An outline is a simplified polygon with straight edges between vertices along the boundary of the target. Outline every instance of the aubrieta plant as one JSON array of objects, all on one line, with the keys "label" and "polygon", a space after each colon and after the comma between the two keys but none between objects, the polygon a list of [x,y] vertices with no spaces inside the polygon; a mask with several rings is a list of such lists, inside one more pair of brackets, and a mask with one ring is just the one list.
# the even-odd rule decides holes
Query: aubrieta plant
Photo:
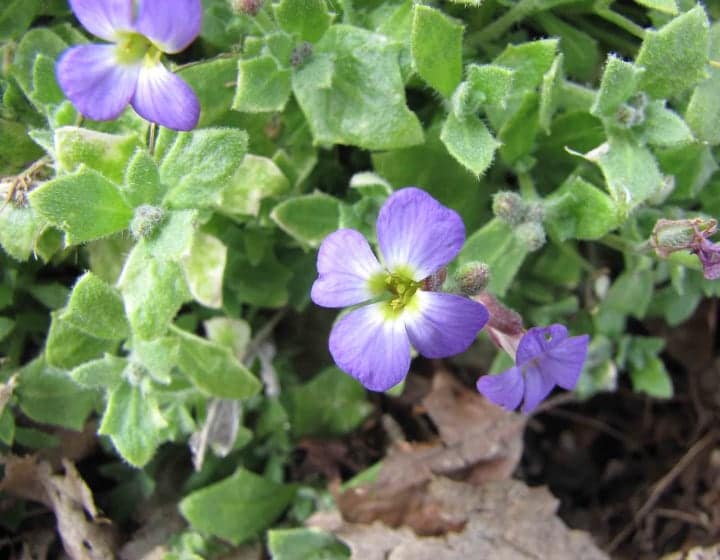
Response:
[{"label": "aubrieta plant", "polygon": [[160,60],[163,53],[177,53],[185,49],[200,33],[202,17],[201,0],[69,0],[73,13],[88,31],[112,44],[79,45],[68,49],[58,61],[57,74],[59,85],[81,114],[92,119],[109,120],[117,118],[129,103],[144,119],[175,130],[191,130],[198,122],[200,107],[196,95],[184,80],[168,70]]},{"label": "aubrieta plant", "polygon": [[[287,531],[324,503],[325,486],[297,475],[297,444],[328,436],[343,438],[362,426],[379,401],[364,390],[386,391],[406,378],[414,355],[448,359],[448,367],[499,406],[532,414],[556,387],[573,391],[579,400],[622,386],[659,400],[673,396],[673,372],[662,356],[665,339],[649,335],[658,324],[679,328],[720,291],[720,245],[714,240],[720,207],[720,3],[691,0],[631,0],[619,3],[559,0],[417,2],[413,0],[0,0],[0,426],[2,454],[62,449],[56,426],[73,431],[96,429],[101,469],[90,480],[118,479],[105,511],[124,530],[172,465],[186,465],[173,473],[178,508],[187,524],[168,546],[169,558],[207,557],[268,534],[269,557],[286,560],[281,550],[297,550]],[[36,509],[19,507],[0,514],[3,526],[34,526]],[[302,545],[323,557],[311,538]]]},{"label": "aubrieta plant", "polygon": [[313,284],[311,297],[316,304],[328,307],[358,306],[338,321],[330,334],[329,347],[336,364],[371,390],[384,391],[399,383],[407,374],[410,364],[410,344],[427,358],[443,358],[465,351],[489,318],[484,306],[464,296],[425,289],[428,281],[457,256],[465,240],[465,230],[461,217],[418,188],[404,188],[392,194],[379,211],[376,229],[383,265],[378,262],[367,241],[359,231],[344,228],[325,237],[318,253],[317,268],[319,276]]}]

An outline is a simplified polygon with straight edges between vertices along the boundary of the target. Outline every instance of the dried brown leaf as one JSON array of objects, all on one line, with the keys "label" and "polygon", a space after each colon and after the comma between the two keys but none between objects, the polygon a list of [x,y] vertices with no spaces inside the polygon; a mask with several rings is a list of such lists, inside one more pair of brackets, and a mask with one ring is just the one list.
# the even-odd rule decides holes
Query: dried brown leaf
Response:
[{"label": "dried brown leaf", "polygon": [[108,524],[103,524],[98,515],[91,492],[79,474],[73,463],[63,459],[64,474],[53,474],[50,464],[44,461],[38,461],[36,457],[30,456],[22,457],[8,456],[1,459],[5,469],[5,476],[0,483],[0,490],[17,497],[42,503],[54,512],[56,519],[58,532],[62,540],[66,553],[75,560],[99,560],[113,557],[112,535]]},{"label": "dried brown leaf", "polygon": [[443,475],[477,484],[510,477],[522,454],[522,434],[526,419],[516,414],[509,413],[486,401],[483,397],[461,385],[448,372],[440,371],[435,375],[430,393],[424,398],[423,405],[440,432],[440,440],[432,444],[405,444],[396,447],[385,460],[374,483],[348,489],[337,497],[338,506],[346,520],[357,523],[370,523],[378,519],[391,526],[408,525],[420,534],[432,535],[462,528],[465,519],[443,517],[433,495],[425,491],[435,476]]},{"label": "dried brown leaf", "polygon": [[491,558],[495,560],[538,560],[543,559],[564,560],[607,560],[607,556],[595,546],[590,537],[585,533],[568,529],[555,514],[557,502],[545,488],[529,488],[521,482],[510,480],[490,482],[480,487],[444,478],[436,478],[426,489],[438,506],[438,513],[452,519],[468,519],[463,531],[448,534],[441,537],[420,537],[405,527],[394,529],[378,522],[368,525],[343,522],[339,516],[333,520],[326,515],[312,517],[309,524],[332,532],[350,547],[353,559],[364,560],[462,560],[472,558]]}]

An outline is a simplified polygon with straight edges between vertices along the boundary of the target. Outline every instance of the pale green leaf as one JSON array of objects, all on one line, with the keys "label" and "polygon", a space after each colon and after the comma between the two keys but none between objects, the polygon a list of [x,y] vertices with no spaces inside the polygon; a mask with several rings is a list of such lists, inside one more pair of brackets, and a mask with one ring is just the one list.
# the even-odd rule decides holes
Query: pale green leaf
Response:
[{"label": "pale green leaf", "polygon": [[301,38],[310,42],[314,42],[320,39],[330,24],[332,18],[328,12],[325,0],[281,0],[275,7],[275,14],[279,24],[285,31],[296,34]]},{"label": "pale green leaf", "polygon": [[210,308],[220,308],[222,304],[223,279],[227,254],[227,248],[220,240],[210,235],[198,232],[193,240],[189,255],[182,259],[182,266],[190,293],[196,301]]},{"label": "pale green leaf", "polygon": [[272,219],[277,223],[280,228],[303,244],[312,247],[317,247],[327,235],[338,229],[340,216],[340,201],[334,197],[320,192],[290,198],[275,206],[271,214]]},{"label": "pale green leaf", "polygon": [[79,278],[73,289],[67,306],[60,315],[62,320],[91,336],[98,338],[112,340],[121,340],[129,336],[129,328],[125,315],[122,300],[118,291],[106,283],[91,272],[87,272]]},{"label": "pale green leaf", "polygon": [[280,195],[288,191],[290,187],[289,181],[273,160],[266,157],[247,154],[231,179],[228,186],[222,192],[222,199],[220,211],[231,216],[251,215],[256,217],[263,199]]},{"label": "pale green leaf", "polygon": [[492,162],[496,148],[500,145],[479,117],[472,115],[460,119],[450,112],[443,126],[440,137],[450,153],[460,163],[476,175],[482,175]]},{"label": "pale green leaf", "polygon": [[232,106],[233,110],[251,113],[277,111],[282,111],[288,101],[291,91],[291,72],[287,69],[281,69],[274,58],[267,55],[238,62],[238,71],[236,91]]}]

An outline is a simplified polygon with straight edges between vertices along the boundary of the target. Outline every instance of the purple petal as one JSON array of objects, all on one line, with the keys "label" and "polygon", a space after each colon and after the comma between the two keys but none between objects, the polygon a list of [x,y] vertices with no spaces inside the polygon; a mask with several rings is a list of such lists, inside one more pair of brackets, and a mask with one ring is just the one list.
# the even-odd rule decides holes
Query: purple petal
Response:
[{"label": "purple petal", "polygon": [[59,84],[65,94],[84,116],[97,120],[108,120],[116,118],[124,109],[134,94],[140,70],[140,65],[121,65],[115,60],[115,45],[80,45],[65,51],[57,63],[56,71]]},{"label": "purple petal", "polygon": [[538,361],[538,367],[561,387],[568,390],[574,389],[582,371],[587,354],[589,339],[589,335],[582,335],[568,338],[546,352]]},{"label": "purple petal", "polygon": [[518,346],[516,360],[516,365],[522,365],[543,354],[548,350],[556,346],[566,339],[568,334],[566,327],[560,324],[554,324],[548,327],[534,327],[529,329],[523,336]]},{"label": "purple petal", "polygon": [[399,190],[391,195],[380,210],[377,222],[377,236],[380,248],[386,264],[391,271],[399,266],[411,266],[416,280],[421,280],[433,273],[453,259],[462,247],[465,237],[465,228],[460,216],[454,211],[444,206],[422,190],[412,187]]},{"label": "purple petal", "polygon": [[200,33],[202,22],[202,11],[201,0],[142,0],[139,5],[138,14],[135,24],[136,30],[148,38],[165,53],[176,53],[185,49]]},{"label": "purple petal", "polygon": [[144,65],[139,75],[135,94],[131,100],[132,107],[145,119],[174,130],[187,131],[193,129],[198,122],[200,109],[199,101],[190,86],[179,77],[166,69],[160,62],[152,66]]},{"label": "purple petal", "polygon": [[521,368],[525,377],[525,397],[522,408],[522,413],[528,413],[535,409],[540,402],[547,397],[554,387],[555,383],[551,375],[541,366],[536,366],[533,362]]},{"label": "purple petal", "polygon": [[518,367],[513,367],[497,375],[486,375],[481,377],[476,384],[477,390],[492,402],[508,410],[515,410],[521,402],[524,391],[524,380],[521,372]]},{"label": "purple petal", "polygon": [[365,238],[358,231],[350,229],[341,229],[327,236],[323,241],[318,252],[317,267],[319,276],[312,285],[311,298],[314,303],[326,307],[343,307],[365,302],[373,297],[368,282],[371,276],[383,270]]},{"label": "purple petal", "polygon": [[703,266],[704,278],[710,280],[715,280],[720,278],[720,244],[716,244],[706,239],[703,238],[697,251],[698,256]]},{"label": "purple petal", "polygon": [[330,352],[338,367],[357,379],[368,389],[375,391],[384,391],[399,383],[407,374],[410,363],[410,345],[402,321],[389,319],[384,316],[381,304],[373,304],[358,308],[340,319],[332,329],[329,340]]},{"label": "purple petal", "polygon": [[70,0],[70,6],[75,15],[82,25],[94,35],[108,41],[116,41],[116,31],[129,31],[133,30],[132,21],[132,0]]},{"label": "purple petal", "polygon": [[464,352],[471,345],[480,329],[484,326],[488,319],[488,312],[482,304],[462,296],[444,293],[419,291],[414,295],[418,302],[418,312],[407,311],[403,316],[411,344],[424,356],[430,358],[441,358]]}]

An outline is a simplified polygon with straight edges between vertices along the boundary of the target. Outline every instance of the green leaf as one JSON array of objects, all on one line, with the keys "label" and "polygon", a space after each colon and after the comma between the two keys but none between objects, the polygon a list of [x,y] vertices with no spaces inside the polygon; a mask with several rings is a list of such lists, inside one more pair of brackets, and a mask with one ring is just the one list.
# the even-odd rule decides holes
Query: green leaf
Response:
[{"label": "green leaf", "polygon": [[197,127],[202,128],[218,125],[228,126],[234,123],[233,118],[238,116],[230,111],[234,93],[234,89],[228,85],[235,83],[237,76],[238,58],[225,53],[223,57],[195,63],[182,69],[177,72],[191,87],[195,91],[201,106],[200,117]]},{"label": "green leaf", "polygon": [[648,363],[640,369],[631,369],[630,374],[634,392],[643,392],[653,397],[666,399],[673,397],[673,384],[662,360],[656,357],[648,361]]},{"label": "green leaf", "polygon": [[552,235],[562,241],[569,239],[594,240],[602,237],[620,225],[620,221],[616,207],[612,199],[599,189],[579,177],[574,176],[569,179],[546,199],[546,225]]},{"label": "green leaf", "polygon": [[15,206],[11,201],[0,213],[0,244],[7,254],[20,261],[26,261],[33,253],[36,240],[41,232],[42,224],[33,208],[29,206]]},{"label": "green leaf", "polygon": [[150,256],[159,260],[174,261],[179,261],[190,254],[191,247],[197,228],[197,212],[193,210],[179,210],[169,212],[157,232],[141,242],[146,248]]},{"label": "green leaf", "polygon": [[160,204],[165,193],[165,187],[161,184],[158,167],[145,148],[138,148],[130,159],[126,169],[124,184],[121,187],[121,192],[129,206],[135,208],[144,204],[156,206]]},{"label": "green leaf", "polygon": [[672,15],[676,15],[678,12],[678,8],[676,0],[635,0],[635,2],[641,5],[660,12]]},{"label": "green leaf", "polygon": [[135,364],[143,367],[150,375],[153,379],[159,383],[167,385],[172,381],[171,374],[172,369],[177,366],[179,353],[179,341],[176,337],[166,336],[147,341],[136,337],[132,339],[130,360]]},{"label": "green leaf", "polygon": [[310,436],[337,436],[345,434],[357,428],[372,410],[372,406],[367,402],[365,390],[357,381],[335,367],[330,367],[323,370],[310,381],[301,386],[292,388],[284,394],[287,400],[286,406],[290,419],[293,432],[296,437]]},{"label": "green leaf", "polygon": [[275,111],[279,112],[283,110],[289,98],[291,91],[291,71],[286,69],[281,69],[273,57],[267,55],[247,60],[239,60],[238,65],[238,70],[236,92],[232,105],[232,109],[243,112],[254,113]]},{"label": "green leaf", "polygon": [[418,144],[423,141],[423,133],[419,120],[405,105],[404,87],[397,56],[397,46],[381,35],[346,25],[332,25],[315,47],[312,57],[293,74],[292,85],[297,100],[306,116],[315,141],[320,144],[347,144],[373,150],[394,149]]},{"label": "green leaf", "polygon": [[24,414],[37,422],[62,426],[72,430],[81,431],[87,418],[97,401],[97,392],[85,390],[78,385],[64,372],[47,365],[41,356],[23,367],[19,372],[18,383],[14,393],[20,408]]},{"label": "green leaf", "polygon": [[[231,280],[225,283],[227,289],[231,290],[238,303],[246,303],[259,307],[279,308],[287,304],[289,295],[288,283],[293,275],[288,268],[280,263],[272,250],[266,250],[259,261],[252,261],[250,256],[238,251],[231,251],[228,255],[228,262],[226,268],[226,277]],[[226,305],[228,299],[226,295],[225,299]]]},{"label": "green leaf", "polygon": [[614,55],[610,54],[607,60],[600,86],[593,105],[590,111],[593,115],[600,117],[614,117],[622,105],[624,103],[639,91],[640,83],[646,69],[624,61]]},{"label": "green leaf", "polygon": [[675,187],[671,195],[671,200],[679,200],[694,199],[705,187],[710,179],[717,170],[718,165],[709,146],[696,143],[688,145],[661,150],[657,150],[658,160],[663,172],[674,177]]},{"label": "green leaf", "polygon": [[11,73],[27,97],[32,95],[33,70],[37,54],[43,54],[55,61],[67,47],[67,43],[58,35],[46,27],[37,27],[24,34],[15,51]]},{"label": "green leaf", "polygon": [[[720,144],[720,97],[717,93],[720,89],[720,68],[711,65],[708,70],[709,77],[698,85],[691,97],[685,113],[686,122],[700,141],[707,142],[712,145]],[[711,26],[709,35],[710,45],[708,57],[712,60],[720,60],[720,22],[716,22]]]},{"label": "green leaf", "polygon": [[510,165],[514,164],[527,155],[534,149],[535,141],[539,128],[539,97],[537,93],[529,90],[518,104],[517,109],[504,123],[497,133],[501,142],[500,153],[504,161]]},{"label": "green leaf", "polygon": [[609,143],[593,151],[598,156],[586,154],[586,159],[596,162],[602,170],[611,196],[616,203],[620,213],[624,216],[632,209],[655,195],[663,185],[663,178],[660,173],[656,159],[648,149],[636,142],[632,136],[618,133],[609,137]]},{"label": "green leaf", "polygon": [[414,66],[420,77],[436,90],[446,97],[450,96],[462,79],[462,47],[463,25],[447,16],[440,11],[420,4],[416,4],[413,11],[411,43],[411,49]]},{"label": "green leaf", "polygon": [[550,69],[544,74],[540,92],[538,117],[540,126],[549,136],[553,117],[560,103],[562,92],[562,85],[564,80],[563,71],[563,55],[559,54],[555,59]]},{"label": "green leaf", "polygon": [[11,39],[17,39],[28,29],[40,10],[42,0],[7,0],[0,9],[0,40],[5,41]]},{"label": "green leaf", "polygon": [[127,359],[106,354],[103,358],[86,362],[72,370],[69,374],[72,379],[80,386],[89,389],[114,389],[122,380],[122,375],[128,364]]},{"label": "green leaf", "polygon": [[564,56],[565,68],[568,74],[581,82],[590,82],[595,79],[600,59],[600,54],[597,40],[587,33],[566,22],[555,15],[550,11],[544,11],[535,15],[533,19],[538,22],[548,36],[556,36],[560,38],[560,49]]},{"label": "green leaf", "polygon": [[194,238],[189,255],[181,260],[182,266],[190,293],[196,301],[210,308],[220,308],[222,304],[222,296],[223,278],[227,255],[227,247],[215,237],[198,232]]},{"label": "green leaf", "polygon": [[486,263],[490,269],[490,282],[487,290],[502,298],[510,286],[516,274],[529,251],[514,234],[508,225],[495,217],[484,226],[469,237],[458,257],[458,266],[474,261]]},{"label": "green leaf", "polygon": [[55,311],[50,314],[52,318],[46,342],[45,354],[48,365],[62,369],[71,369],[87,361],[101,357],[104,353],[112,350],[118,344],[111,340],[97,338],[87,334],[61,318],[61,311]]},{"label": "green leaf", "polygon": [[236,359],[228,348],[205,339],[199,337],[177,328],[173,328],[174,333],[180,341],[178,366],[191,380],[196,387],[210,395],[223,398],[246,399],[256,394],[261,389],[261,384],[253,374]]},{"label": "green leaf", "polygon": [[499,145],[486,126],[479,117],[472,115],[460,119],[450,112],[443,126],[440,137],[450,153],[459,162],[476,175],[481,175],[491,165],[495,151]]},{"label": "green leaf", "polygon": [[15,326],[15,321],[9,318],[0,316],[0,341],[4,340],[13,330]]},{"label": "green leaf", "polygon": [[49,222],[66,233],[66,243],[72,245],[104,237],[126,229],[132,216],[132,211],[125,203],[117,188],[98,172],[81,166],[77,172],[48,181],[30,193],[29,198],[33,209]]},{"label": "green leaf", "polygon": [[37,105],[59,105],[66,99],[58,84],[55,74],[55,60],[41,53],[36,56],[33,68],[33,92],[31,96],[32,101]]},{"label": "green leaf", "polygon": [[212,341],[223,346],[225,346],[232,350],[233,354],[238,360],[242,360],[245,355],[248,345],[251,339],[251,330],[249,324],[245,321],[241,319],[235,319],[224,317],[214,317],[203,322],[204,327],[208,337]]},{"label": "green leaf", "polygon": [[229,184],[222,192],[222,199],[220,211],[231,216],[237,216],[248,215],[257,216],[263,199],[278,196],[290,190],[290,185],[286,177],[273,160],[266,157],[248,154],[236,171]]},{"label": "green leaf", "polygon": [[514,70],[512,92],[518,96],[522,96],[526,91],[534,88],[541,83],[544,75],[551,67],[556,57],[558,45],[558,39],[546,39],[514,45],[510,43],[494,61],[494,64]]},{"label": "green leaf", "polygon": [[297,34],[300,38],[312,42],[318,41],[329,27],[332,18],[328,12],[325,0],[282,0],[275,7],[275,15],[280,26],[287,32]]},{"label": "green leaf", "polygon": [[156,399],[153,393],[143,391],[141,388],[123,381],[110,393],[106,410],[97,433],[109,436],[117,450],[124,459],[132,465],[139,468],[143,466],[151,459],[162,440],[162,431],[167,428],[167,423],[161,413]]},{"label": "green leaf", "polygon": [[42,150],[28,135],[28,127],[22,123],[0,118],[0,173],[9,175],[19,171],[29,162],[37,159],[43,154]]},{"label": "green leaf", "polygon": [[613,283],[594,318],[596,329],[600,332],[609,336],[616,336],[623,332],[627,314],[639,319],[644,318],[652,298],[654,284],[652,272],[648,270],[632,271],[625,270]]},{"label": "green leaf", "polygon": [[248,138],[246,132],[230,128],[208,128],[185,133],[178,133],[174,141],[164,154],[160,168],[161,181],[170,187],[164,202],[173,208],[205,208],[217,206],[221,203],[221,192],[227,185],[240,164],[246,152]]},{"label": "green leaf", "polygon": [[348,560],[351,556],[350,549],[333,535],[313,528],[299,528],[295,529],[276,529],[268,531],[268,548],[273,560],[296,560],[301,558],[305,560]]},{"label": "green leaf", "polygon": [[129,336],[129,327],[125,315],[122,300],[118,291],[89,271],[78,280],[73,289],[67,306],[60,316],[62,320],[91,336],[98,338],[112,340],[121,340]]},{"label": "green leaf", "polygon": [[295,494],[295,487],[276,483],[239,467],[232,476],[190,494],[179,503],[180,511],[195,529],[217,536],[236,545],[248,539],[269,526],[277,519],[293,498]]},{"label": "green leaf", "polygon": [[673,111],[666,108],[664,101],[654,101],[649,103],[645,110],[645,119],[641,126],[638,127],[641,136],[647,143],[655,146],[668,147],[686,145],[694,141],[692,132],[683,119]]},{"label": "green leaf", "polygon": [[272,211],[271,216],[281,229],[296,239],[302,244],[312,247],[318,247],[324,238],[329,234],[338,229],[340,214],[340,200],[320,192],[311,194],[290,198],[277,205]]},{"label": "green leaf", "polygon": [[190,296],[181,267],[177,262],[153,258],[145,245],[137,244],[128,257],[118,283],[123,298],[127,316],[134,334],[144,339],[152,339],[163,335],[183,303],[188,300]]},{"label": "green leaf", "polygon": [[709,22],[703,7],[699,5],[691,10],[678,16],[658,31],[647,30],[644,40],[636,59],[636,64],[646,70],[640,81],[640,88],[655,98],[666,99],[672,97],[694,86],[706,77],[705,68],[707,58],[709,35]]},{"label": "green leaf", "polygon": [[471,89],[480,99],[482,104],[504,106],[507,97],[512,90],[513,76],[514,72],[507,68],[500,66],[487,64],[487,65],[471,64],[467,66],[467,81]]}]

